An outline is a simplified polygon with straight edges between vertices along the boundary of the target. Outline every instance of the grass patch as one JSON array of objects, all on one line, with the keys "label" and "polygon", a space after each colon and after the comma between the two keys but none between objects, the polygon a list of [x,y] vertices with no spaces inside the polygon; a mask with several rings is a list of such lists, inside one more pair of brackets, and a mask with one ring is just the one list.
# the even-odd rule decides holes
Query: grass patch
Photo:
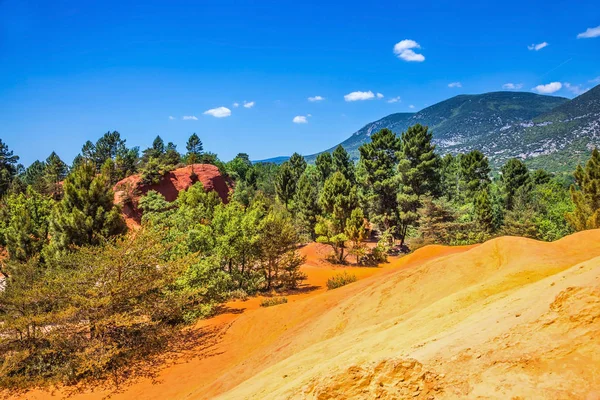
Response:
[{"label": "grass patch", "polygon": [[263,307],[267,307],[274,306],[279,304],[283,304],[288,302],[288,299],[285,297],[273,297],[269,298],[266,298],[261,301],[260,306]]},{"label": "grass patch", "polygon": [[327,282],[327,286],[328,290],[330,290],[341,287],[353,282],[357,281],[357,277],[353,274],[349,274],[348,272],[344,271],[343,273],[339,273],[329,278]]}]

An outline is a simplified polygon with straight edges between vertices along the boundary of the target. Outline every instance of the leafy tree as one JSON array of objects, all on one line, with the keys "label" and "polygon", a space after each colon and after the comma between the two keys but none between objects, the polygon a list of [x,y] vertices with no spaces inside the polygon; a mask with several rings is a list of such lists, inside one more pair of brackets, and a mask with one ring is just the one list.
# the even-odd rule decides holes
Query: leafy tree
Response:
[{"label": "leafy tree", "polygon": [[52,213],[50,226],[51,246],[55,251],[67,250],[73,246],[92,245],[98,244],[107,238],[125,232],[126,226],[118,208],[113,202],[114,195],[107,178],[102,175],[96,175],[94,167],[90,163],[86,163],[77,168],[65,179],[63,187],[64,197],[57,205]]},{"label": "leafy tree", "polygon": [[66,176],[68,171],[68,167],[55,152],[52,152],[48,158],[46,159],[44,171],[44,178],[46,185],[46,193],[50,194],[55,199],[61,198],[62,190],[60,183]]},{"label": "leafy tree", "polygon": [[319,178],[320,182],[324,182],[331,174],[333,171],[333,159],[331,153],[325,152],[317,155],[315,163],[319,174]]},{"label": "leafy tree", "polygon": [[127,150],[125,144],[126,141],[120,137],[120,133],[116,131],[111,132],[109,131],[102,136],[95,144],[94,158],[98,169],[102,166],[107,159],[115,160],[119,154],[124,154]]},{"label": "leafy tree", "polygon": [[440,187],[441,193],[445,195],[447,199],[451,201],[456,200],[461,196],[461,182],[460,161],[460,157],[456,157],[451,154],[446,154],[440,161]]},{"label": "leafy tree", "polygon": [[391,229],[395,230],[399,221],[397,196],[398,192],[398,182],[396,173],[401,147],[401,141],[390,129],[383,129],[371,136],[371,142],[359,146],[361,169],[364,173],[364,178],[361,183],[366,194],[366,202],[370,207],[370,220],[383,226],[383,230]]},{"label": "leafy tree", "polygon": [[475,206],[475,213],[476,219],[481,229],[487,232],[492,232],[494,225],[494,217],[492,205],[488,187],[484,187],[476,194],[474,206]]},{"label": "leafy tree", "polygon": [[318,202],[319,195],[318,186],[316,185],[317,177],[317,172],[312,170],[307,169],[302,175],[299,180],[294,198],[294,213],[299,226],[302,233],[308,235],[313,239],[315,238],[315,234],[314,230],[320,210]]},{"label": "leafy tree", "polygon": [[548,172],[543,169],[538,169],[532,172],[531,175],[531,179],[533,184],[537,185],[541,185],[548,184],[551,180],[553,178],[553,174],[552,174]]},{"label": "leafy tree", "polygon": [[460,156],[460,173],[466,184],[466,195],[471,197],[483,190],[490,182],[489,176],[490,172],[489,161],[480,150],[474,150],[466,154]]},{"label": "leafy tree", "polygon": [[349,155],[342,145],[338,145],[333,152],[332,156],[333,166],[333,170],[342,173],[351,183],[355,183],[355,168],[354,164]]},{"label": "leafy tree", "polygon": [[45,192],[46,188],[46,182],[44,178],[45,172],[45,163],[41,161],[36,160],[27,168],[23,174],[23,182],[27,185],[32,186],[37,192],[41,193]]},{"label": "leafy tree", "polygon": [[507,161],[507,162],[501,169],[503,185],[505,197],[505,205],[507,210],[512,210],[514,203],[514,198],[517,191],[523,186],[523,192],[524,194],[528,193],[531,189],[530,185],[531,181],[529,172],[526,165],[520,160],[514,158]]},{"label": "leafy tree", "polygon": [[300,177],[305,170],[307,166],[307,164],[303,156],[297,153],[295,153],[290,157],[289,162],[294,178],[296,185]]},{"label": "leafy tree", "polygon": [[361,260],[366,254],[366,249],[362,242],[366,237],[367,233],[365,226],[365,219],[363,211],[359,208],[355,208],[346,222],[345,233],[347,237],[352,243],[351,253],[355,254],[357,264],[360,264]]},{"label": "leafy tree", "polygon": [[280,167],[275,180],[275,187],[277,196],[284,206],[289,210],[289,203],[292,199],[296,191],[296,182],[295,173],[290,163],[285,161]]},{"label": "leafy tree", "polygon": [[176,167],[181,161],[181,157],[180,153],[176,150],[176,145],[171,142],[169,142],[166,147],[166,149],[162,159],[164,165],[168,166],[169,171],[170,170]]},{"label": "leafy tree", "polygon": [[513,195],[512,208],[507,211],[504,220],[504,224],[502,228],[502,234],[509,236],[519,236],[537,239],[536,213],[534,208],[530,201],[530,197],[529,188],[525,185],[519,187]]},{"label": "leafy tree", "polygon": [[320,197],[320,204],[326,215],[317,222],[315,230],[318,236],[317,241],[321,243],[325,243],[332,246],[338,262],[343,263],[345,258],[345,243],[348,239],[345,231],[346,223],[352,212],[358,206],[358,198],[356,188],[341,172],[337,171],[327,179]]},{"label": "leafy tree", "polygon": [[600,153],[596,147],[584,168],[579,165],[574,174],[575,180],[575,184],[570,187],[571,198],[575,206],[574,211],[567,214],[566,218],[573,228],[578,231],[600,227]]},{"label": "leafy tree", "polygon": [[398,170],[401,189],[398,195],[400,227],[398,234],[402,247],[409,226],[417,224],[419,219],[418,210],[421,205],[421,197],[430,193],[434,193],[438,190],[440,178],[438,169],[439,158],[435,153],[435,147],[432,143],[432,135],[428,128],[418,124],[411,127],[401,135],[402,149]]},{"label": "leafy tree", "polygon": [[298,237],[288,213],[275,209],[271,209],[265,217],[260,221],[259,228],[259,238],[258,242],[260,266],[266,282],[266,291],[274,287],[282,287],[293,289],[306,277],[299,269],[305,260],[305,257],[299,255],[295,248],[295,246],[298,241]]},{"label": "leafy tree", "polygon": [[115,159],[115,166],[117,173],[118,181],[137,172],[137,168],[139,159],[139,147],[136,146],[118,154]]},{"label": "leafy tree", "polygon": [[165,153],[165,145],[163,140],[158,134],[153,141],[152,146],[146,149],[142,153],[142,164],[146,164],[152,159],[160,161]]},{"label": "leafy tree", "polygon": [[[237,181],[247,181],[248,178],[255,181],[250,175],[247,178],[248,171],[252,170],[252,164],[247,153],[238,153],[235,158],[226,164],[227,172]],[[249,183],[253,184],[256,182],[251,182]]]},{"label": "leafy tree", "polygon": [[4,196],[4,195],[8,189],[11,182],[17,173],[17,163],[20,157],[14,155],[13,151],[9,150],[8,146],[0,139],[0,197]]},{"label": "leafy tree", "polygon": [[6,208],[8,219],[6,226],[3,233],[6,246],[10,259],[15,261],[24,262],[39,254],[47,242],[48,238],[48,232],[49,218],[52,208],[52,202],[29,187],[26,194],[12,195],[7,198],[6,203]]},{"label": "leafy tree", "polygon": [[200,156],[203,152],[203,146],[202,142],[196,133],[193,133],[189,138],[186,144],[187,153],[186,158],[188,164],[193,164],[199,162]]},{"label": "leafy tree", "polygon": [[158,158],[151,157],[146,162],[140,170],[141,176],[141,182],[147,185],[158,184],[166,172],[164,169],[162,164]]}]

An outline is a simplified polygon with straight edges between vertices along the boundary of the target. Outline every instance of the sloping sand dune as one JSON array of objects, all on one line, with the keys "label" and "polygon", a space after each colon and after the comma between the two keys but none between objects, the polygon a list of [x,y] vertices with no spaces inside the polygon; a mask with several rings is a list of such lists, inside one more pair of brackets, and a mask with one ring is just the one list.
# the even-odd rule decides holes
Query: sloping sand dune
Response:
[{"label": "sloping sand dune", "polygon": [[420,265],[398,270],[307,300],[306,304],[338,300],[334,307],[303,326],[285,346],[302,350],[266,369],[222,396],[226,398],[309,398],[328,399],[359,398],[551,398],[598,398],[600,392],[600,230],[579,233],[553,243],[543,243],[521,238],[498,238],[464,252],[431,260]]},{"label": "sloping sand dune", "polygon": [[[301,250],[307,255],[306,271],[314,290],[289,296],[290,303],[264,309],[258,307],[258,299],[229,304],[233,312],[199,323],[196,329],[217,332],[202,348],[190,351],[185,360],[163,369],[155,381],[144,379],[124,387],[110,398],[117,399],[200,399],[220,397],[227,399],[297,399],[404,398],[591,399],[600,398],[600,229],[575,234],[554,243],[545,243],[521,238],[501,237],[477,246],[456,247],[428,246],[388,264],[385,268],[355,269],[361,281],[327,292],[319,285],[338,269],[320,263],[319,245],[311,245]],[[108,392],[96,391],[73,396],[77,398],[95,399],[104,397]],[[48,398],[48,392],[31,392],[28,398]]]}]

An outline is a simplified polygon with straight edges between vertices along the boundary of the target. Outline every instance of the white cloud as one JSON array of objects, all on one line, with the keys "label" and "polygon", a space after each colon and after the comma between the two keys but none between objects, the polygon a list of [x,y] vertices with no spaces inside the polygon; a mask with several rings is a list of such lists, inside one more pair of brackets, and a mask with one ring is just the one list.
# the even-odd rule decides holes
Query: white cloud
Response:
[{"label": "white cloud", "polygon": [[539,92],[537,93],[546,94],[550,94],[555,92],[561,89],[563,85],[559,82],[551,82],[551,83],[544,85],[539,85],[533,88],[532,90]]},{"label": "white cloud", "polygon": [[395,44],[393,51],[397,56],[399,58],[404,60],[408,62],[423,62],[426,58],[421,54],[415,53],[414,49],[420,49],[421,47],[415,40],[405,39]]},{"label": "white cloud", "polygon": [[380,99],[384,97],[385,96],[381,93],[377,93],[376,96],[379,100]]},{"label": "white cloud", "polygon": [[239,103],[237,102],[235,102],[231,105],[235,108],[239,107]]},{"label": "white cloud", "polygon": [[307,118],[306,116],[295,116],[292,121],[293,123],[300,124],[304,124],[308,123]]},{"label": "white cloud", "polygon": [[597,77],[593,79],[589,80],[589,83],[600,83],[600,76]]},{"label": "white cloud", "polygon": [[588,28],[585,32],[581,33],[580,32],[577,36],[578,39],[583,38],[591,38],[600,37],[600,26],[598,26],[594,28]]},{"label": "white cloud", "polygon": [[197,120],[199,119],[195,116],[183,116],[183,120]]},{"label": "white cloud", "polygon": [[175,117],[171,116],[169,116],[169,120],[175,120]]},{"label": "white cloud", "polygon": [[216,107],[218,108],[210,109],[208,110],[203,113],[205,115],[209,115],[213,116],[217,118],[229,117],[231,114],[231,110],[225,107]]},{"label": "white cloud", "polygon": [[523,86],[523,84],[519,83],[507,83],[502,85],[502,88],[506,90],[518,90],[522,88]]},{"label": "white cloud", "polygon": [[409,104],[409,108],[411,109],[414,109],[415,107],[415,106],[411,104],[410,106]]},{"label": "white cloud", "polygon": [[529,45],[528,48],[530,50],[534,51],[538,51],[548,46],[550,44],[546,42],[541,42],[543,43]]},{"label": "white cloud", "polygon": [[325,100],[325,98],[321,96],[318,95],[313,97],[308,97],[308,101],[312,102],[316,102]]},{"label": "white cloud", "polygon": [[255,104],[255,102],[253,101],[248,102],[244,101],[244,107],[247,108],[252,108]]},{"label": "white cloud", "polygon": [[373,92],[372,91],[364,92],[359,91],[355,91],[348,94],[344,96],[345,101],[347,102],[363,100],[369,100],[374,98],[375,96]]},{"label": "white cloud", "polygon": [[392,98],[388,100],[387,99],[387,103],[394,103],[401,102],[401,100],[400,96],[398,96],[393,98]]},{"label": "white cloud", "polygon": [[448,84],[448,87],[451,88],[462,88],[462,86],[461,82],[452,82]]},{"label": "white cloud", "polygon": [[588,91],[590,89],[588,88],[584,88],[580,85],[573,85],[567,82],[565,82],[564,85],[565,88],[576,95],[580,95]]},{"label": "white cloud", "polygon": [[312,117],[312,114],[307,114],[307,117]]}]

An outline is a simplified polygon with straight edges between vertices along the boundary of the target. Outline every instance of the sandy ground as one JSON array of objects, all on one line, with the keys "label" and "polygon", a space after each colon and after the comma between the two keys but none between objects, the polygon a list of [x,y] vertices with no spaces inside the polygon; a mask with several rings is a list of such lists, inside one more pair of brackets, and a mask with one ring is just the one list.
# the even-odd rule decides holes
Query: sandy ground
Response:
[{"label": "sandy ground", "polygon": [[[308,259],[303,268],[309,278],[305,289],[288,296],[289,303],[267,308],[258,307],[259,299],[230,303],[228,312],[199,323],[194,329],[207,335],[204,343],[179,356],[175,363],[162,367],[155,380],[143,378],[127,384],[111,397],[117,399],[202,399],[219,397],[229,399],[300,399],[401,398],[600,399],[600,229],[575,234],[554,243],[544,243],[522,238],[503,237],[472,247],[428,246],[379,268],[350,268],[361,280],[330,292],[322,288],[326,279],[341,268],[323,264],[321,258],[324,247],[314,244],[302,248]],[[79,393],[72,398],[99,399],[111,393],[97,390],[91,393]],[[49,392],[31,392],[25,398],[51,398]]]}]

